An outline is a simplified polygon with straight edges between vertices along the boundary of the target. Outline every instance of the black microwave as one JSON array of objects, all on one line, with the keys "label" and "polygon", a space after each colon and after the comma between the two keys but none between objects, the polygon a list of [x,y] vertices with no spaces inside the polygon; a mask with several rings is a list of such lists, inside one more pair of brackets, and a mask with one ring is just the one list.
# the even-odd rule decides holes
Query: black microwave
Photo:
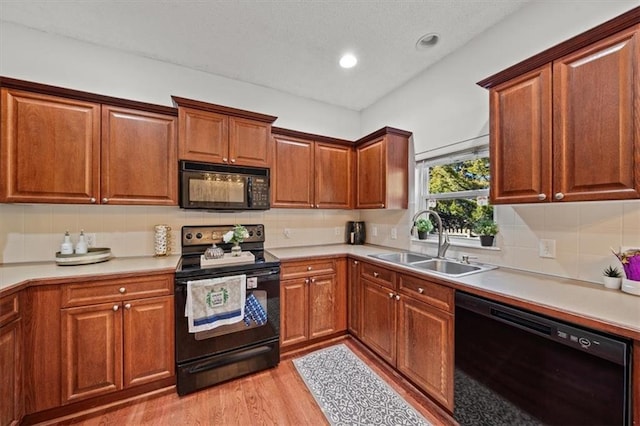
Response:
[{"label": "black microwave", "polygon": [[268,210],[270,206],[270,184],[268,168],[245,167],[186,161],[181,160],[179,166],[179,203],[181,208],[190,209],[225,210]]}]

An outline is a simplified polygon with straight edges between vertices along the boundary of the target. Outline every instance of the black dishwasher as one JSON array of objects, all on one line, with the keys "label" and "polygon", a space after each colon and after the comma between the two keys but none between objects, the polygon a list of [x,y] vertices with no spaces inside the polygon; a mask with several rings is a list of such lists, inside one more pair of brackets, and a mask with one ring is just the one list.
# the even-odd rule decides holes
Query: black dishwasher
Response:
[{"label": "black dishwasher", "polygon": [[631,342],[625,339],[580,327],[462,292],[457,292],[455,319],[455,403],[454,416],[461,425],[630,425],[631,419],[630,395],[631,361]]}]

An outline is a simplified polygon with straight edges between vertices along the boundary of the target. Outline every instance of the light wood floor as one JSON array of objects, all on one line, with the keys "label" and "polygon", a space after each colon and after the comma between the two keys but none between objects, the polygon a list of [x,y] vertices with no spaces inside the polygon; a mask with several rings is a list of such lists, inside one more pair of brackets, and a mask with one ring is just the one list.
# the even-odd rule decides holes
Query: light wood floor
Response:
[{"label": "light wood floor", "polygon": [[[114,409],[99,411],[92,414],[56,422],[54,424],[91,426],[96,425],[327,425],[328,423],[311,394],[297,372],[292,362],[295,357],[327,345],[326,344],[286,356],[277,367],[219,385],[182,397],[175,393],[139,400],[135,403]],[[343,342],[385,380],[418,411],[434,425],[451,425],[455,424],[445,413],[422,396],[410,385],[398,376],[387,366],[378,360],[365,348],[354,340],[347,338],[336,341]]]}]

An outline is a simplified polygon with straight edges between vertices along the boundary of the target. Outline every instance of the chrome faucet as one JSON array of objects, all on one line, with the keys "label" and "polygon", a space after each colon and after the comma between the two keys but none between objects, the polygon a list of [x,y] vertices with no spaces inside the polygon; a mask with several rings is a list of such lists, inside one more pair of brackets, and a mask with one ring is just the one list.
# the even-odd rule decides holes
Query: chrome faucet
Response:
[{"label": "chrome faucet", "polygon": [[446,252],[450,245],[449,237],[443,230],[442,222],[441,218],[437,212],[429,209],[417,211],[412,220],[412,225],[410,233],[413,237],[416,227],[416,221],[419,216],[423,214],[432,215],[435,217],[438,229],[438,258],[444,258]]}]

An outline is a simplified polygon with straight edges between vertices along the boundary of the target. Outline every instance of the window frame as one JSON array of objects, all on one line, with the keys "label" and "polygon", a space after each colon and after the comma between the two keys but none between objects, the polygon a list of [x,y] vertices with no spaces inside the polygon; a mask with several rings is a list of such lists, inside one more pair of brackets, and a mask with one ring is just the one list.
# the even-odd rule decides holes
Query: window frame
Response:
[{"label": "window frame", "polygon": [[[490,158],[489,144],[487,138],[482,138],[480,142],[470,147],[469,146],[438,155],[431,155],[430,157],[428,152],[416,157],[415,167],[417,187],[415,193],[417,198],[416,203],[417,211],[428,209],[428,199],[441,200],[468,199],[477,198],[478,196],[489,197],[490,188],[433,194],[429,193],[429,184],[430,168],[437,166],[482,158]],[[469,245],[480,247],[479,237],[475,236],[462,236],[450,235],[451,242],[455,245],[460,242],[463,245]],[[433,233],[428,236],[426,241],[430,242],[434,239]],[[413,241],[425,241],[416,239],[412,237]],[[493,209],[493,216],[495,219],[495,209]],[[472,141],[478,141],[478,139]]]}]

